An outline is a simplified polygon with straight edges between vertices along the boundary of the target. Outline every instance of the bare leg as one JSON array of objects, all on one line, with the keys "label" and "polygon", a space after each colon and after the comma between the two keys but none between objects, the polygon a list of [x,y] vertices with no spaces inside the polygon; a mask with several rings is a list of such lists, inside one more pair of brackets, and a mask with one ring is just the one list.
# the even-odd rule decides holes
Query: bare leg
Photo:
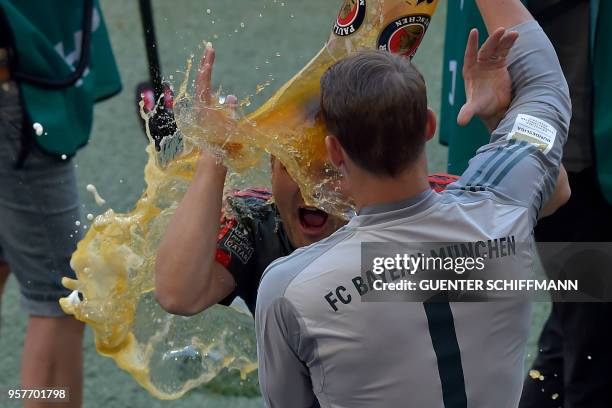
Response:
[{"label": "bare leg", "polygon": [[51,387],[68,387],[70,402],[59,404],[44,404],[38,401],[28,401],[23,407],[28,408],[48,407],[52,406],[58,408],[79,408],[82,403],[82,341],[84,328],[84,324],[71,317],[52,318],[31,316],[29,319],[22,359],[21,381],[23,389]]}]

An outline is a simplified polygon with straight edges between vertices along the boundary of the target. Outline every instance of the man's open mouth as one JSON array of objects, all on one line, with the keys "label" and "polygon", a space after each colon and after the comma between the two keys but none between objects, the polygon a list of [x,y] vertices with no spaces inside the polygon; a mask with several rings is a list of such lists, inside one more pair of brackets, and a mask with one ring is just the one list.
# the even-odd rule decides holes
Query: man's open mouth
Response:
[{"label": "man's open mouth", "polygon": [[303,229],[307,232],[315,233],[320,231],[324,226],[328,218],[328,214],[324,211],[321,210],[314,207],[300,207],[298,210],[300,223]]}]

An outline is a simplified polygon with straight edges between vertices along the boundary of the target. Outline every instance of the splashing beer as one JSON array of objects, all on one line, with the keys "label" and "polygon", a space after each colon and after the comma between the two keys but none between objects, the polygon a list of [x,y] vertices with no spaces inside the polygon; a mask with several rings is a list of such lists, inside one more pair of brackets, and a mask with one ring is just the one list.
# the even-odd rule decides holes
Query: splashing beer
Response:
[{"label": "splashing beer", "polygon": [[216,380],[228,383],[228,378],[235,378],[236,393],[243,392],[251,378],[251,387],[256,380],[256,349],[252,317],[242,312],[218,305],[190,318],[169,315],[153,299],[155,256],[159,242],[193,175],[200,147],[204,143],[220,145],[226,152],[227,163],[235,169],[249,168],[266,151],[280,158],[301,188],[306,200],[336,213],[345,213],[347,206],[334,188],[337,178],[325,161],[324,139],[326,131],[319,117],[319,78],[333,62],[353,51],[377,47],[411,57],[420,43],[437,4],[437,0],[346,0],[343,4],[327,44],[308,65],[253,114],[240,121],[220,121],[214,124],[199,120],[196,107],[184,81],[175,104],[176,119],[183,137],[174,136],[163,139],[158,153],[153,142],[147,147],[149,159],[145,169],[146,191],[129,214],[118,214],[110,210],[96,219],[70,261],[78,280],[63,279],[64,285],[75,292],[59,301],[64,311],[89,324],[94,331],[97,351],[112,358],[154,396],[164,399],[177,399],[191,389]]},{"label": "splashing beer", "polygon": [[339,174],[327,163],[324,140],[327,133],[319,114],[319,80],[323,73],[336,61],[353,52],[375,48],[392,52],[411,58],[418,48],[425,34],[437,5],[437,0],[345,0],[341,7],[328,42],[310,63],[275,93],[267,102],[241,122],[239,126],[221,137],[206,130],[207,124],[198,124],[193,115],[193,103],[185,92],[178,94],[179,106],[176,117],[179,128],[186,137],[193,140],[201,140],[226,147],[228,155],[227,165],[234,170],[240,172],[253,166],[264,150],[279,158],[293,178],[300,186],[305,202],[337,215],[346,215],[352,208],[340,194],[338,188]]}]

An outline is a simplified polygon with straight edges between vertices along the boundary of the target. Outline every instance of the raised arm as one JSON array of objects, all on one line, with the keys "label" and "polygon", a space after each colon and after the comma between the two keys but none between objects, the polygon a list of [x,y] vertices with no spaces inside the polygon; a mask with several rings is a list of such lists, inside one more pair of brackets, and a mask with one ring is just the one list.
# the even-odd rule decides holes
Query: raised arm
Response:
[{"label": "raised arm", "polygon": [[499,27],[508,28],[533,20],[532,16],[520,0],[476,0],[477,5],[487,28],[488,34],[493,34]]},{"label": "raised arm", "polygon": [[[215,261],[217,246],[217,236],[219,232],[223,192],[226,175],[226,168],[217,162],[217,158],[204,151],[199,159],[194,177],[185,195],[170,222],[158,249],[155,270],[155,295],[157,300],[164,309],[171,313],[183,315],[193,315],[219,302],[231,294],[236,285],[234,278],[227,269]],[[215,54],[213,48],[208,46],[199,67],[196,94],[204,106],[210,104],[210,87],[212,70]],[[235,97],[228,97],[230,103],[235,102]]]},{"label": "raised arm", "polygon": [[225,168],[221,168],[214,162],[215,158],[203,156],[199,161],[197,170],[189,188],[171,220],[158,249],[155,270],[156,274],[155,295],[158,302],[168,312],[181,315],[193,315],[219,302],[229,295],[235,287],[235,282],[231,274],[215,260],[225,173]]},{"label": "raised arm", "polygon": [[519,36],[507,57],[508,69],[512,84],[512,101],[506,114],[491,135],[491,142],[479,150],[459,182],[448,191],[458,188],[470,192],[488,191],[501,200],[526,207],[529,211],[530,221],[534,225],[543,206],[552,195],[557,179],[561,162],[563,147],[566,142],[571,114],[571,104],[568,87],[553,47],[541,28],[518,0],[479,0],[478,3],[488,28],[493,31],[492,36],[499,35],[499,26],[513,26],[508,30],[518,32]]}]

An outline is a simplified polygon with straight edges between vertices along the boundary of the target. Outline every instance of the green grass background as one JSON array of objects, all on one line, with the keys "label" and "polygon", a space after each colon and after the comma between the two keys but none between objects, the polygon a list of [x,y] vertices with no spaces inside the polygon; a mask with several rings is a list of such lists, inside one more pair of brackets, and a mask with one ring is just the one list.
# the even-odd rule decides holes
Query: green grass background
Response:
[{"label": "green grass background", "polygon": [[[179,0],[173,1],[153,0],[160,52],[164,76],[176,83],[181,77],[185,61],[190,54],[200,54],[202,41],[211,40],[217,49],[214,83],[223,86],[224,93],[236,93],[240,98],[255,92],[255,86],[273,77],[273,84],[253,100],[255,106],[261,103],[305,64],[323,45],[341,2],[337,0]],[[146,159],[144,150],[146,141],[139,124],[134,99],[136,84],[147,79],[147,67],[137,1],[100,0],[121,74],[124,88],[121,94],[96,106],[94,127],[90,144],[79,152],[76,162],[82,205],[82,222],[87,225],[86,213],[98,214],[109,208],[124,212],[130,209],[144,190],[143,169]],[[109,359],[96,354],[91,333],[88,329],[85,341],[85,374],[84,407],[91,407],[258,407],[262,405],[260,398],[237,398],[214,395],[198,389],[177,401],[159,401],[152,397]],[[14,279],[10,279],[2,300],[2,324],[0,335],[0,388],[19,385],[19,369],[26,316],[19,307],[18,288]],[[439,113],[442,66],[442,54],[447,1],[443,0],[415,59],[427,80],[430,105]],[[447,150],[434,140],[427,148],[431,171],[445,171]],[[535,304],[528,361],[533,357],[536,337],[548,312],[548,304]],[[99,208],[84,187],[93,183],[108,203],[104,208]]]}]

